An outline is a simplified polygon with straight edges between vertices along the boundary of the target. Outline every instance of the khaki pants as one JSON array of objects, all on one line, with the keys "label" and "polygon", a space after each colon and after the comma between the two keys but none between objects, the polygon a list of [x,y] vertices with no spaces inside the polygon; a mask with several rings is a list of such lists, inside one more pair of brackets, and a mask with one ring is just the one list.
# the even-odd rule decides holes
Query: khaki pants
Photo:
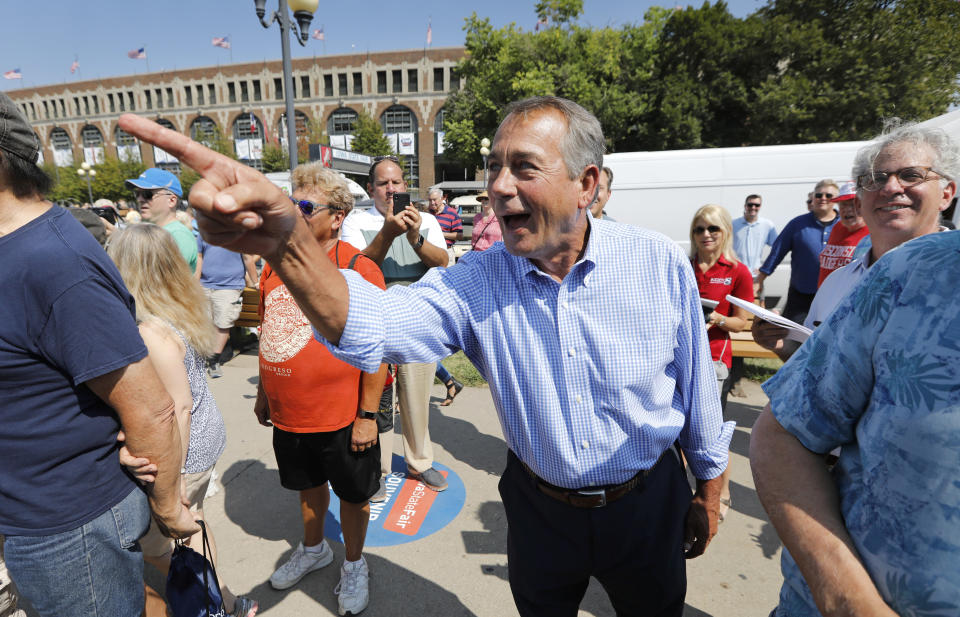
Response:
[{"label": "khaki pants", "polygon": [[[433,384],[436,367],[436,363],[416,363],[398,366],[395,389],[400,413],[404,455],[408,467],[415,472],[423,472],[433,466],[433,452],[428,427],[430,391]],[[392,446],[392,431],[379,435],[381,442],[381,468],[384,473],[389,473],[393,451]]]}]

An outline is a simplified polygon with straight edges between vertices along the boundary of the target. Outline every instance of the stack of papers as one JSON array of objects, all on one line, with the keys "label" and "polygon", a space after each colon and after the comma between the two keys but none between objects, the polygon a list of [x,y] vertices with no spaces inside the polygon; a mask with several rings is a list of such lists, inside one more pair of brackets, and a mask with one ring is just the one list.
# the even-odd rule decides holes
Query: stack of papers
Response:
[{"label": "stack of papers", "polygon": [[725,299],[733,305],[746,310],[755,316],[769,322],[787,329],[789,333],[786,338],[803,343],[812,334],[812,330],[804,326],[755,304],[728,294]]}]

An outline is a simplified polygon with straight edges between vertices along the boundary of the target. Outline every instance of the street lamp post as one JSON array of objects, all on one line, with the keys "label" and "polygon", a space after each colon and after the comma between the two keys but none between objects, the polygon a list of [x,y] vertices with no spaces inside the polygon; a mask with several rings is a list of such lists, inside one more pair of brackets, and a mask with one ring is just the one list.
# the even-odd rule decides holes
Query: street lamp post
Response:
[{"label": "street lamp post", "polygon": [[83,162],[77,172],[78,175],[86,179],[88,190],[89,204],[93,204],[91,181],[96,175],[96,170],[92,168],[90,164],[86,162]]},{"label": "street lamp post", "polygon": [[487,178],[487,163],[490,152],[489,148],[491,144],[490,140],[486,137],[481,140],[481,144],[480,153],[483,159],[484,165],[484,170],[483,181],[484,187],[486,190]]},{"label": "street lamp post", "polygon": [[282,49],[282,61],[283,79],[286,108],[287,135],[290,166],[291,173],[296,166],[298,161],[296,131],[296,125],[294,113],[292,70],[289,37],[289,32],[292,28],[301,46],[305,46],[309,33],[309,27],[314,13],[318,5],[319,0],[289,0],[289,10],[293,10],[296,23],[291,22],[288,11],[288,0],[278,0],[278,11],[274,12],[269,21],[264,19],[266,13],[265,8],[266,0],[254,0],[256,13],[263,27],[268,29],[275,20],[279,23],[281,33]]}]

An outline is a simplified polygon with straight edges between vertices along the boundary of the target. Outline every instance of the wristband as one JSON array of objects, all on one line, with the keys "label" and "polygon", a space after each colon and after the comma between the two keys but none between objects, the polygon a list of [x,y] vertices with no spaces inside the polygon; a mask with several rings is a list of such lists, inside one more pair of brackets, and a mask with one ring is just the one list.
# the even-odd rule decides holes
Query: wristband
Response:
[{"label": "wristband", "polygon": [[419,249],[423,246],[424,242],[424,237],[421,233],[418,238],[418,240],[413,246],[414,250]]},{"label": "wristband", "polygon": [[358,410],[356,418],[360,419],[375,420],[377,416],[377,412],[364,410]]}]

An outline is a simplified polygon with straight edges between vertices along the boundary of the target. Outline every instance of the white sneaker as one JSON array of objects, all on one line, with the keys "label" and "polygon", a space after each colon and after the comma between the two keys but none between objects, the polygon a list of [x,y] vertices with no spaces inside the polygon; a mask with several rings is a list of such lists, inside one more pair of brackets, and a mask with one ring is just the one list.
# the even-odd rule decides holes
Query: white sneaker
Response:
[{"label": "white sneaker", "polygon": [[369,599],[369,571],[365,560],[362,556],[358,563],[351,565],[344,563],[341,568],[341,579],[333,592],[338,595],[339,612],[341,616],[348,614],[357,615],[367,607]]},{"label": "white sneaker", "polygon": [[332,562],[334,555],[326,540],[322,540],[322,550],[318,552],[306,551],[302,541],[287,562],[280,566],[269,579],[271,586],[278,590],[286,589],[294,585],[302,579],[306,574],[324,567]]}]

